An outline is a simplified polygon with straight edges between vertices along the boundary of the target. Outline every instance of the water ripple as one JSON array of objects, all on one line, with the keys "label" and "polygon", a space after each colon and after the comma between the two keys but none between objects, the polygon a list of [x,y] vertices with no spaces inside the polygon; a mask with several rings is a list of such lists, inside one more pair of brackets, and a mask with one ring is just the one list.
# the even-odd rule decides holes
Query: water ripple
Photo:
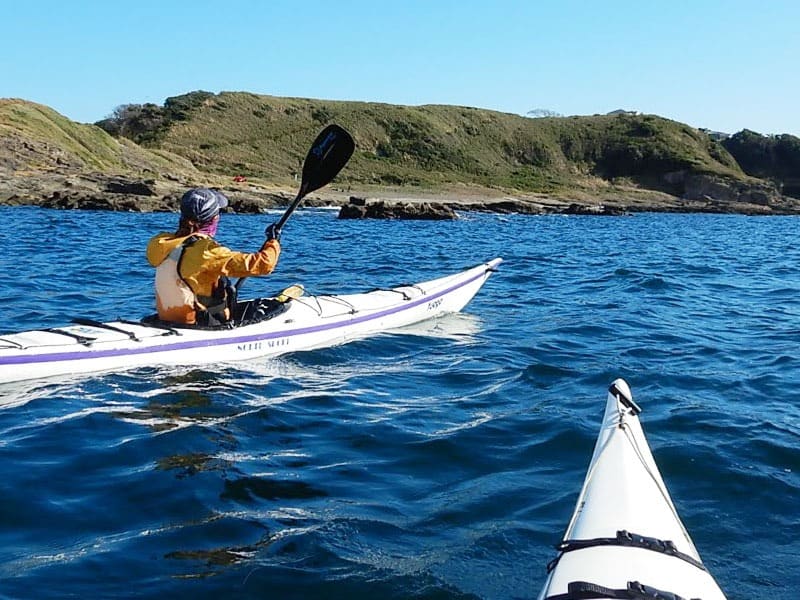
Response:
[{"label": "water ripple", "polygon": [[[628,379],[643,410],[642,423],[673,498],[705,561],[730,598],[794,599],[799,578],[797,500],[800,495],[800,367],[796,350],[800,319],[800,253],[795,242],[796,219],[699,215],[638,215],[633,218],[583,218],[469,214],[455,223],[338,221],[329,211],[298,211],[286,231],[281,267],[268,279],[248,279],[246,293],[266,294],[301,280],[311,292],[345,292],[426,279],[499,255],[507,260],[462,314],[341,346],[272,359],[195,368],[153,368],[0,387],[0,456],[4,464],[0,596],[18,598],[106,597],[235,598],[529,598],[537,595],[557,541],[571,515],[599,427],[607,385],[619,375]],[[60,325],[74,315],[98,319],[151,313],[152,274],[141,252],[151,232],[173,227],[174,216],[0,208],[17,230],[11,254],[24,254],[32,277],[0,279],[0,307],[16,318],[6,330]],[[236,247],[257,247],[264,218],[225,215],[220,240]],[[34,243],[44,231],[61,240],[57,248]],[[106,232],[101,240],[84,236],[87,230]],[[6,274],[18,272],[6,257]]]}]

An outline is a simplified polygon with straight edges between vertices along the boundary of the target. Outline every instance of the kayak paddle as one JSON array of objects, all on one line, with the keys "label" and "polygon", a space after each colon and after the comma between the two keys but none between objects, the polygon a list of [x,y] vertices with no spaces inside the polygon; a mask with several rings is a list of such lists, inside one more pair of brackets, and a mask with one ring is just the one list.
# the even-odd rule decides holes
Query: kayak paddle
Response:
[{"label": "kayak paddle", "polygon": [[355,145],[353,140],[349,133],[338,125],[330,124],[317,136],[307,155],[303,166],[301,187],[295,199],[275,225],[279,231],[307,194],[328,184],[346,164],[354,151]]},{"label": "kayak paddle", "polygon": [[[275,229],[279,231],[307,194],[328,184],[341,170],[349,160],[355,148],[354,140],[346,130],[335,124],[331,124],[324,128],[314,141],[306,157],[303,165],[301,186],[296,197],[281,217],[274,225]],[[246,277],[238,279],[235,286],[238,291]]]}]

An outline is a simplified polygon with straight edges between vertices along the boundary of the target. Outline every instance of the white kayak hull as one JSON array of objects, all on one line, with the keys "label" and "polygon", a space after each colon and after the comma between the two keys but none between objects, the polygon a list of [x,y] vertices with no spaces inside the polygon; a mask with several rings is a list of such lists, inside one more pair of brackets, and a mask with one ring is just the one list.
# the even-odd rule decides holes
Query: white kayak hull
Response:
[{"label": "white kayak hull", "polygon": [[445,314],[460,311],[475,295],[503,259],[498,258],[456,274],[427,281],[364,293],[332,296],[305,296],[289,301],[286,311],[272,319],[232,329],[159,328],[142,322],[116,321],[96,325],[73,324],[48,330],[37,330],[0,335],[0,383],[70,374],[117,370],[143,366],[212,364],[271,356],[339,344],[368,335],[406,326]]},{"label": "white kayak hull", "polygon": [[[725,596],[711,575],[702,564],[700,557],[674,506],[644,435],[638,418],[639,408],[634,402],[628,385],[623,379],[618,379],[610,386],[602,425],[582,489],[556,559],[548,567],[550,571],[539,599],[640,597],[724,600]],[[651,595],[615,596],[607,591],[635,589],[640,585],[649,588]],[[585,595],[588,589],[601,595]],[[652,595],[657,591],[674,595]]]}]

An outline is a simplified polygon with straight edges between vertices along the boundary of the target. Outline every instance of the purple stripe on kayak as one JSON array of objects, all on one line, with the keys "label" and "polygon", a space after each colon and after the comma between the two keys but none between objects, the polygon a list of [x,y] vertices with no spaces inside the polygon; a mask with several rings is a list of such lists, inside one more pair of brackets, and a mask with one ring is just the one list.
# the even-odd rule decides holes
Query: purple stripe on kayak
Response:
[{"label": "purple stripe on kayak", "polygon": [[196,340],[141,348],[117,349],[92,351],[52,353],[32,356],[28,355],[19,355],[0,358],[0,365],[41,363],[91,359],[119,356],[125,356],[182,350],[211,346],[240,344],[302,335],[345,327],[381,318],[408,310],[446,295],[475,281],[486,276],[487,272],[496,265],[497,261],[491,261],[485,270],[472,277],[433,295],[426,295],[397,307],[346,321],[313,326],[278,332],[255,334],[223,339]]}]

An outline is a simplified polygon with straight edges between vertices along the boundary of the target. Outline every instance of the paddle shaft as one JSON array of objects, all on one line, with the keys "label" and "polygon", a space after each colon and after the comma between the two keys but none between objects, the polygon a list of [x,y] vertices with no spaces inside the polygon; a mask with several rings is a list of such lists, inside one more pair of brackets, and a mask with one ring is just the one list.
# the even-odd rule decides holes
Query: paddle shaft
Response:
[{"label": "paddle shaft", "polygon": [[298,193],[296,197],[281,217],[275,224],[275,228],[278,230],[281,230],[285,223],[294,211],[299,205],[307,193],[305,185],[301,185],[300,191]]},{"label": "paddle shaft", "polygon": [[[299,205],[307,193],[305,189],[306,185],[302,184],[300,190],[296,197],[281,217],[275,224],[275,228],[279,231],[294,211]],[[245,277],[240,277],[235,284],[235,288],[237,292],[247,278]]]},{"label": "paddle shaft", "polygon": [[[278,221],[274,224],[274,228],[278,234],[288,219],[307,194],[328,184],[335,177],[348,161],[354,150],[355,144],[349,133],[338,125],[332,124],[322,130],[313,143],[304,161],[301,186],[296,197]],[[242,277],[234,284],[237,292],[247,277]]]},{"label": "paddle shaft", "polygon": [[[300,203],[306,194],[306,193],[301,185],[301,190],[288,208],[276,223],[275,228],[279,231]],[[241,277],[236,281],[235,288],[237,292],[248,277]]]}]

